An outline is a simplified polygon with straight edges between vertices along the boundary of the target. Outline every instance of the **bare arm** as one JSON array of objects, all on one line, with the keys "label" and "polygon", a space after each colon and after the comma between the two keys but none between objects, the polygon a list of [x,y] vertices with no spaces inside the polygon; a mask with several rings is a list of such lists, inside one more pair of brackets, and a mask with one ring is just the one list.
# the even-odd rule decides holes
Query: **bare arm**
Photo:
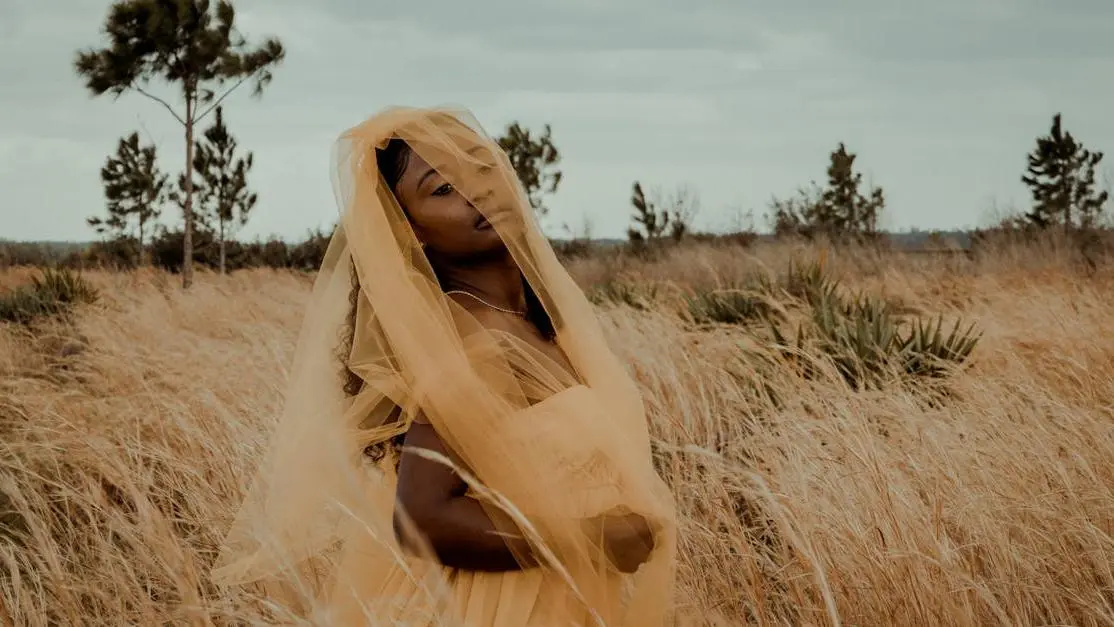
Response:
[{"label": "bare arm", "polygon": [[[510,538],[498,533],[499,529],[515,529],[512,525],[496,525],[480,503],[466,496],[466,483],[453,470],[438,462],[404,451],[400,462],[394,521],[395,533],[405,548],[414,549],[407,540],[404,519],[400,514],[404,510],[442,564],[459,569],[495,572],[519,570],[524,567],[515,556],[531,556],[529,544],[520,537]],[[448,451],[431,425],[414,422],[406,436],[404,446],[425,449],[448,457]]]},{"label": "bare arm", "polygon": [[[401,510],[407,512],[411,520],[442,564],[459,569],[494,572],[512,571],[534,566],[530,545],[520,536],[510,537],[499,534],[498,530],[516,529],[505,518],[497,528],[488,512],[474,499],[465,496],[466,484],[461,477],[445,465],[405,451],[400,462],[394,521],[395,533],[405,548],[416,550],[408,541]],[[590,536],[602,541],[609,559],[620,572],[631,573],[647,560],[655,545],[654,530],[643,517],[627,512],[609,512],[584,522],[584,531]],[[448,456],[447,450],[431,425],[415,422],[407,434],[404,446],[424,449]],[[516,555],[529,562],[522,565]]]}]

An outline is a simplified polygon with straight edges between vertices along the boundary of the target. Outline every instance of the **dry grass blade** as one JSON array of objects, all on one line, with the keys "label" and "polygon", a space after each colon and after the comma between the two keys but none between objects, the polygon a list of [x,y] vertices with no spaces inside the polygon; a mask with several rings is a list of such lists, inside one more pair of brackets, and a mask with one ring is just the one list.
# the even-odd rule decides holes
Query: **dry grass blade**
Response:
[{"label": "dry grass blade", "polygon": [[[904,258],[831,251],[821,266],[809,249],[758,246],[747,250],[689,247],[649,260],[585,255],[569,262],[573,274],[587,289],[620,275],[625,283],[600,311],[608,340],[631,370],[644,396],[655,444],[655,464],[674,491],[681,516],[677,603],[680,624],[1114,625],[1114,333],[1114,270],[1101,266],[1085,270],[1053,250],[1007,249],[969,259]],[[202,274],[190,294],[178,293],[171,278],[154,272],[85,274],[100,295],[100,303],[30,325],[0,322],[0,625],[60,624],[290,624],[289,611],[256,592],[215,589],[207,574],[281,403],[283,382],[309,286],[304,276],[258,269],[221,277]],[[694,327],[678,294],[705,294],[747,286],[749,278],[787,267],[763,294],[779,313],[768,320]],[[886,342],[893,372],[878,386],[849,386],[836,356],[855,372]],[[0,274],[7,295],[30,282],[35,273]],[[902,370],[930,373],[942,367],[941,378],[902,375]],[[945,384],[946,394],[921,393]]]}]

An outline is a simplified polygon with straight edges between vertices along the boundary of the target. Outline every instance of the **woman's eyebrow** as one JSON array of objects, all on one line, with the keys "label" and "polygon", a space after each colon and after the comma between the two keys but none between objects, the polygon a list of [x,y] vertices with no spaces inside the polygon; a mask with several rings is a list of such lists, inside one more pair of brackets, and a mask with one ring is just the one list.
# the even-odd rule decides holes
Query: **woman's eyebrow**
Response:
[{"label": "woman's eyebrow", "polygon": [[[431,167],[430,170],[422,174],[417,183],[417,187],[420,188],[425,179],[434,173],[444,170],[450,167],[450,164],[446,162],[439,162]],[[477,156],[477,153],[484,152],[490,155],[490,151],[487,146],[479,145],[465,150],[464,154],[473,157]]]},{"label": "woman's eyebrow", "polygon": [[417,181],[416,188],[419,189],[421,188],[426,179],[437,172],[436,168],[430,167],[427,171],[422,174]]}]

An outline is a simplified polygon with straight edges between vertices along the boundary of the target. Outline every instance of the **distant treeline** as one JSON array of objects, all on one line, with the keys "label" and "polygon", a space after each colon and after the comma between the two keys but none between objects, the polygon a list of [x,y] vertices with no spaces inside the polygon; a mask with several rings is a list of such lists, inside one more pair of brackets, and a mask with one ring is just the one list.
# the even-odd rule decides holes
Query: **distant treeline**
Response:
[{"label": "distant treeline", "polygon": [[[89,243],[45,242],[0,242],[0,267],[13,266],[55,266],[79,269],[94,268],[125,270],[139,267],[142,257],[138,238],[120,237],[113,239]],[[318,268],[328,246],[330,233],[317,231],[309,233],[303,241],[291,243],[278,238],[245,242],[230,240],[225,243],[226,265],[229,270],[264,267],[312,271]],[[181,272],[183,232],[168,230],[150,239],[145,247],[151,265],[175,273]],[[220,247],[207,231],[194,232],[195,249],[194,260],[200,265],[215,269],[220,267]]]},{"label": "distant treeline", "polygon": [[[84,269],[128,270],[140,266],[142,257],[137,239],[124,237],[100,242],[20,242],[0,240],[0,268],[14,266],[57,267]],[[968,231],[916,231],[882,234],[870,246],[895,252],[948,252],[978,254],[989,247],[1025,245],[1065,237],[1062,233],[1008,226]],[[309,232],[302,241],[290,242],[276,237],[246,242],[231,240],[226,243],[226,264],[229,271],[252,268],[274,268],[311,272],[320,267],[332,233],[318,230]],[[654,251],[626,239],[551,239],[558,256],[566,259],[606,253],[645,254]],[[181,272],[182,231],[164,231],[149,241],[146,252],[152,266],[174,273]],[[680,243],[662,241],[660,247],[697,244],[745,247],[786,237],[744,231],[725,234],[691,233]],[[1108,257],[1114,254],[1114,230],[1105,227],[1071,233],[1065,243],[1091,258]],[[215,270],[219,269],[219,246],[205,231],[199,233],[195,259],[199,265]]]}]

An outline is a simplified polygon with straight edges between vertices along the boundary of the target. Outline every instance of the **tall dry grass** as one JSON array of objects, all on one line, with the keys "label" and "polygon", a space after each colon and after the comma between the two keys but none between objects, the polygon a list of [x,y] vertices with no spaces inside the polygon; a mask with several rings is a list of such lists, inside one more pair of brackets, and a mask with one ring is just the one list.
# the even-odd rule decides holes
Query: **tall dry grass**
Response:
[{"label": "tall dry grass", "polygon": [[[837,378],[804,379],[785,368],[764,378],[780,402],[753,391],[754,375],[739,349],[768,350],[757,331],[746,327],[693,328],[678,315],[677,296],[694,287],[733,285],[756,268],[783,269],[792,250],[770,247],[754,249],[688,249],[654,262],[595,258],[572,262],[573,272],[585,286],[619,276],[644,284],[664,284],[647,312],[619,306],[600,312],[613,345],[629,364],[644,392],[661,468],[673,488],[683,515],[677,601],[681,618],[697,624],[1114,624],[1114,274],[1108,269],[1083,272],[1064,250],[1005,250],[980,260],[845,253],[828,255],[826,263],[852,286],[884,295],[911,311],[972,319],[985,333],[969,368],[948,381],[946,395],[895,384],[881,391],[853,392]],[[234,624],[275,622],[278,611],[253,594],[217,591],[205,576],[278,407],[309,280],[292,274],[253,270],[228,277],[203,276],[190,294],[181,294],[172,278],[154,273],[92,275],[104,301],[81,311],[72,324],[0,328],[0,561],[0,615],[17,624]]]}]

